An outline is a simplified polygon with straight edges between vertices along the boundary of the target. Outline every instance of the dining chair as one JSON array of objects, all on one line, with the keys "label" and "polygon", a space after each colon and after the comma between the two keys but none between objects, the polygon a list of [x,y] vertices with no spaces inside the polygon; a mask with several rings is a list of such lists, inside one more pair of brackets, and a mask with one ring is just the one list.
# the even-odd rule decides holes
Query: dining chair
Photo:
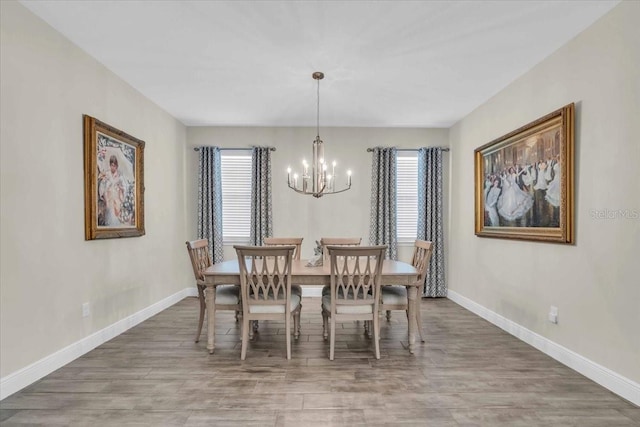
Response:
[{"label": "dining chair", "polygon": [[336,322],[361,320],[372,323],[374,346],[376,359],[380,359],[379,338],[379,306],[382,266],[387,245],[362,247],[334,246],[330,245],[325,248],[329,251],[331,284],[329,294],[322,297],[323,332],[323,339],[327,339],[327,331],[330,321],[330,346],[329,359],[334,360],[336,333]]},{"label": "dining chair", "polygon": [[291,359],[291,320],[294,319],[294,331],[299,329],[301,302],[301,296],[291,293],[291,277],[292,259],[295,246],[275,246],[271,247],[261,246],[234,246],[236,251],[239,265],[243,314],[241,360],[245,360],[249,338],[250,326],[250,321],[269,320],[284,320],[286,337],[286,353],[287,359]]},{"label": "dining chair", "polygon": [[[404,310],[408,316],[409,303],[408,296],[408,289],[404,286],[395,285],[397,286],[384,286],[381,291],[381,297],[380,312],[386,312],[387,322],[391,317],[391,310]],[[432,241],[416,240],[414,246],[414,251],[412,260],[412,264],[418,272],[417,278],[414,286],[421,286],[424,282],[426,274],[427,273],[432,252]],[[415,301],[416,306],[415,309],[417,326],[420,336],[422,342],[425,342],[422,326],[419,299]]]},{"label": "dining chair", "polygon": [[186,244],[195,277],[198,294],[200,310],[197,332],[195,342],[199,342],[204,320],[206,310],[209,309],[209,315],[214,316],[216,310],[234,310],[236,322],[242,309],[240,298],[240,287],[236,285],[219,285],[215,287],[216,296],[215,299],[215,307],[207,308],[204,293],[206,288],[203,273],[212,263],[208,247],[208,239],[198,239],[200,240],[187,241]]}]

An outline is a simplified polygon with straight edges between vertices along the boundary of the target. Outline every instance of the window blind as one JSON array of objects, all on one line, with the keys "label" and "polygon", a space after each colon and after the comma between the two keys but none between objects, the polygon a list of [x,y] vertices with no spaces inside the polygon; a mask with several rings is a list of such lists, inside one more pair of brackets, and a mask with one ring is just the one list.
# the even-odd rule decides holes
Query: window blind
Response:
[{"label": "window blind", "polygon": [[417,210],[418,198],[418,161],[417,152],[399,152],[397,156],[397,233],[398,243],[414,243],[417,236],[417,226],[418,214]]},{"label": "window blind", "polygon": [[223,241],[231,243],[248,243],[250,236],[251,183],[251,168],[252,158],[250,152],[244,151],[238,152],[226,151],[221,154],[221,177],[223,212]]}]

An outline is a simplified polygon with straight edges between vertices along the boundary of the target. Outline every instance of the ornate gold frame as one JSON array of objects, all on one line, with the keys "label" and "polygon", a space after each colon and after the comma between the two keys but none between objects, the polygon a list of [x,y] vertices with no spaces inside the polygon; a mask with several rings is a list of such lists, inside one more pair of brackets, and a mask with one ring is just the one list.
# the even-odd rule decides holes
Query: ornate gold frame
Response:
[{"label": "ornate gold frame", "polygon": [[[84,134],[85,214],[85,240],[141,236],[145,234],[144,221],[144,142],[94,118],[83,114]],[[113,164],[115,173],[110,170]]]},{"label": "ornate gold frame", "polygon": [[[480,237],[504,238],[574,244],[574,104],[571,103],[518,129],[477,148],[474,152],[475,164],[475,234]],[[492,186],[500,187],[500,197],[506,193],[501,184],[508,189],[510,185],[504,178],[511,176],[512,181],[519,179],[520,174],[531,177],[540,175],[537,168],[553,168],[554,176],[557,169],[560,177],[554,189],[559,188],[559,206],[555,206],[550,202],[540,198],[544,192],[540,189],[534,190],[534,185],[518,187],[524,192],[529,191],[532,205],[519,219],[506,219],[495,211],[491,217],[489,211],[493,209],[495,198],[486,198]],[[527,162],[532,159],[538,160],[533,166]],[[544,156],[553,153],[553,158]],[[485,207],[486,200],[490,202]]]}]

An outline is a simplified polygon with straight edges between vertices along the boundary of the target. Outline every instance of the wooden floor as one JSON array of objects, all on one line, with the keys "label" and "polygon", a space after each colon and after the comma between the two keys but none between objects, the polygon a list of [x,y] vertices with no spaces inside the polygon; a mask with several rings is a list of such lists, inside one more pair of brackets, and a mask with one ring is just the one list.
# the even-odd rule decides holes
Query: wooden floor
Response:
[{"label": "wooden floor", "polygon": [[284,324],[275,322],[261,322],[258,336],[249,348],[246,361],[240,362],[240,327],[229,312],[218,312],[216,327],[216,353],[208,355],[205,332],[200,343],[193,343],[197,312],[197,300],[189,297],[30,386],[0,402],[0,425],[64,425],[121,426],[125,425],[182,426],[374,426],[404,425],[425,426],[568,426],[590,427],[640,426],[640,409],[445,298],[423,300],[421,308],[428,342],[418,345],[414,356],[406,350],[406,319],[402,312],[394,312],[391,323],[382,322],[381,360],[374,359],[370,340],[364,337],[362,323],[345,323],[338,329],[336,361],[328,361],[328,343],[323,342],[319,298],[303,299],[301,339],[293,344],[292,360],[285,359]]}]

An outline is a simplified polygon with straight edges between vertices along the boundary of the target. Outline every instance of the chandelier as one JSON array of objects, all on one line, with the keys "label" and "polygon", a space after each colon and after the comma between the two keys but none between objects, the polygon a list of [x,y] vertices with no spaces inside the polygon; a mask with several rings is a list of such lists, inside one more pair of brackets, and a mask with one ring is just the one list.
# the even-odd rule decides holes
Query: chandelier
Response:
[{"label": "chandelier", "polygon": [[336,184],[336,168],[337,162],[334,160],[331,164],[331,170],[329,174],[328,165],[324,153],[324,144],[319,135],[319,90],[320,80],[324,78],[323,72],[315,72],[311,75],[317,82],[317,135],[313,143],[312,163],[310,165],[304,158],[302,162],[303,167],[301,176],[294,172],[292,176],[292,168],[287,168],[287,177],[288,187],[301,194],[310,195],[319,199],[323,195],[340,193],[346,191],[351,188],[351,170],[347,171],[346,183],[344,187],[338,188]]}]

